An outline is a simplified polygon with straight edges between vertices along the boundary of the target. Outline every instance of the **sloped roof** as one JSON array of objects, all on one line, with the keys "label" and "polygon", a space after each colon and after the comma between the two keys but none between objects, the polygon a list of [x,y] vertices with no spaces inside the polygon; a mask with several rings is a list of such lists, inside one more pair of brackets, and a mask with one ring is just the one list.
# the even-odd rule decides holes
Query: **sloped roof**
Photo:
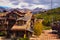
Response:
[{"label": "sloped roof", "polygon": [[30,16],[25,16],[27,17],[23,17],[16,20],[18,21],[19,20],[28,21],[30,18]]},{"label": "sloped roof", "polygon": [[27,20],[31,19],[31,15],[25,15],[25,16],[18,19],[17,18],[17,22],[19,20],[29,21]]}]

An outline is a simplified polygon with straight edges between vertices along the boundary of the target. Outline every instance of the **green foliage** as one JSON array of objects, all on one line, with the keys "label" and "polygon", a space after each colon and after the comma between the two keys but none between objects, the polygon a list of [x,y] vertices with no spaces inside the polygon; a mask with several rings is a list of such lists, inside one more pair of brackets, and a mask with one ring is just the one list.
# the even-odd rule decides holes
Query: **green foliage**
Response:
[{"label": "green foliage", "polygon": [[34,31],[35,35],[39,36],[42,32],[43,28],[42,21],[38,21],[34,23]]},{"label": "green foliage", "polygon": [[52,28],[49,26],[45,26],[44,25],[43,30],[50,30]]},{"label": "green foliage", "polygon": [[4,35],[4,33],[2,32],[0,32],[0,36]]},{"label": "green foliage", "polygon": [[29,38],[21,38],[18,40],[29,40]]},{"label": "green foliage", "polygon": [[47,11],[43,13],[41,13],[35,14],[35,17],[39,19],[39,18],[43,18],[44,19],[43,24],[43,25],[48,26],[50,26],[51,22],[54,21],[60,21],[60,7],[58,8],[52,9]]}]

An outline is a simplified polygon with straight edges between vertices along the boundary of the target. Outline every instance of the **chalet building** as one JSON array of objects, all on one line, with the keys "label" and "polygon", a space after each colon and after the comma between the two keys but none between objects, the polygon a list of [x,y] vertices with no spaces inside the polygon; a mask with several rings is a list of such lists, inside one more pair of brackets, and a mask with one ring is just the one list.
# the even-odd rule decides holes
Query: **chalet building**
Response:
[{"label": "chalet building", "polygon": [[7,37],[15,37],[24,36],[24,34],[28,34],[25,36],[28,36],[32,34],[33,32],[32,28],[33,30],[33,26],[34,18],[31,17],[33,17],[31,12],[29,11],[25,11],[27,12],[23,13],[17,10],[12,10],[14,11],[9,12],[4,15],[0,16],[0,26],[3,28],[0,28],[0,32],[2,29],[2,31],[6,31],[7,32],[6,36],[7,34]]}]

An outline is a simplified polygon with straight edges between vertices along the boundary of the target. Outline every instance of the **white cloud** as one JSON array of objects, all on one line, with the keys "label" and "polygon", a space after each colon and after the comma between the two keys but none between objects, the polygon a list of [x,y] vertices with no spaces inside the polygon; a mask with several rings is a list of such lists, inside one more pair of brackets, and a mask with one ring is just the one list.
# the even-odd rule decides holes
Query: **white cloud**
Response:
[{"label": "white cloud", "polygon": [[0,6],[3,6],[14,7],[12,4],[13,3],[11,3],[7,0],[0,0]]},{"label": "white cloud", "polygon": [[[45,4],[34,4],[33,3],[31,4],[29,3],[30,2],[34,1],[35,3],[40,3],[40,0],[32,0],[33,1],[25,2],[25,0],[0,0],[0,6],[8,6],[8,7],[12,7],[12,8],[29,8],[29,9],[33,9],[37,7],[39,7],[39,8],[45,8],[45,9],[49,9],[51,5],[45,5]],[[18,5],[14,5],[14,3]],[[42,3],[44,0],[43,1],[41,0]],[[48,1],[48,0],[45,0],[45,1]],[[55,5],[58,5],[58,4],[55,4]],[[51,0],[49,0],[50,2]],[[30,4],[31,6],[29,6]],[[27,1],[27,0],[26,0]],[[17,2],[16,1],[17,1]]]},{"label": "white cloud", "polygon": [[33,0],[33,2],[38,3],[40,3],[39,0]]},{"label": "white cloud", "polygon": [[[0,0],[0,6],[6,6],[14,8],[22,8],[23,5],[25,9],[26,8],[33,9],[37,7],[44,8],[48,8],[44,6],[46,5],[42,5],[30,4],[25,2],[21,2],[17,5],[13,5],[12,3],[7,0],[6,1],[4,0]],[[31,5],[33,6],[28,6]],[[37,0],[35,0],[35,1],[36,1]]]},{"label": "white cloud", "polygon": [[37,8],[35,7],[43,8],[47,9],[49,7],[45,5],[40,5],[42,4],[38,5],[33,5],[32,8]]},{"label": "white cloud", "polygon": [[48,9],[48,6],[42,5],[31,4],[33,5],[31,7],[27,6],[27,8],[32,9],[39,7],[40,8]]}]

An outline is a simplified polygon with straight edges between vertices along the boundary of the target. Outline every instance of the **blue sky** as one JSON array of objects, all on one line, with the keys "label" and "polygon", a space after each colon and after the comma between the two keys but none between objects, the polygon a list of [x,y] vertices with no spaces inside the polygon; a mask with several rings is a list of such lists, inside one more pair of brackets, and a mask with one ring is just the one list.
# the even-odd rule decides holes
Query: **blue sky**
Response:
[{"label": "blue sky", "polygon": [[[0,0],[0,6],[6,6],[14,8],[24,8],[33,9],[37,7],[46,9],[50,9],[51,7],[51,0]],[[52,6],[53,8],[60,7],[60,0],[52,0],[53,4],[52,2]]]}]

